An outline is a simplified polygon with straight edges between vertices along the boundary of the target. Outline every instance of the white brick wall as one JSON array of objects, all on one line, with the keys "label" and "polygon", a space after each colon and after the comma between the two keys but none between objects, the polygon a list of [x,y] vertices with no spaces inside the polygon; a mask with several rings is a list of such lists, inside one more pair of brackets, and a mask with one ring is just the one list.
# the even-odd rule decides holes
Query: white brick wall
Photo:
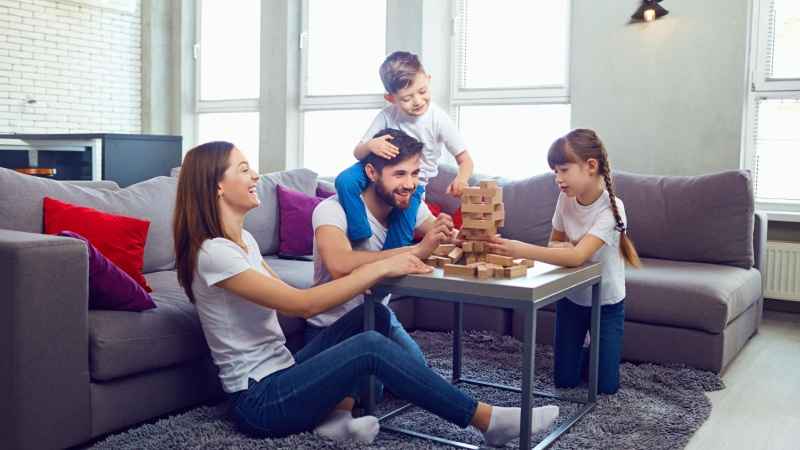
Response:
[{"label": "white brick wall", "polygon": [[[140,133],[141,127],[141,0],[0,0],[0,133],[41,133],[96,132]],[[35,103],[29,104],[27,99],[36,99]]]}]

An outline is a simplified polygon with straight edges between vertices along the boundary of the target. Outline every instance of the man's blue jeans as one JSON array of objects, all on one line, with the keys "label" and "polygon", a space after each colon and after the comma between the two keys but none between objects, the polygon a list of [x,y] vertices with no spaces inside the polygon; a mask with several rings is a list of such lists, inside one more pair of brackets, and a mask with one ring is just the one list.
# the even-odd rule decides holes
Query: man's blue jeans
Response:
[{"label": "man's blue jeans", "polygon": [[[390,315],[390,327],[388,337],[402,348],[411,354],[411,356],[425,365],[427,364],[424,354],[417,343],[413,339],[398,320],[393,310],[389,309]],[[311,325],[307,323],[304,333],[306,346],[322,334],[328,327],[319,327]],[[333,345],[339,336],[334,333],[322,336],[327,342],[316,345]],[[359,386],[353,393],[353,397],[357,400],[364,398],[365,382],[364,386]],[[383,393],[383,386],[379,381],[376,385],[376,400],[382,399]]]},{"label": "man's blue jeans", "polygon": [[233,402],[231,413],[238,427],[246,433],[257,436],[280,437],[311,430],[325,419],[340,401],[351,394],[356,386],[367,376],[374,375],[401,398],[427,410],[463,428],[469,425],[477,407],[477,401],[452,385],[387,337],[390,326],[390,312],[387,306],[378,303],[375,307],[375,331],[363,332],[363,305],[352,310],[318,336],[295,355],[296,365],[271,374],[257,382],[251,380],[249,389],[230,395]]},{"label": "man's blue jeans", "polygon": [[[580,383],[582,370],[588,365],[588,351],[584,350],[583,345],[587,331],[590,329],[591,308],[576,304],[565,297],[556,303],[556,323],[554,345],[554,383],[557,388],[574,388]],[[601,306],[599,350],[598,393],[609,394],[616,393],[619,387],[619,368],[621,357],[624,322],[624,300],[614,304]]]},{"label": "man's blue jeans", "polygon": [[[364,166],[360,161],[353,165],[339,174],[335,180],[335,186],[338,195],[338,199],[346,214],[348,238],[352,241],[358,241],[369,238],[372,234],[372,230],[368,222],[366,208],[361,197],[362,192],[367,188],[370,182],[364,171]],[[412,195],[408,208],[393,208],[389,216],[389,226],[383,248],[385,250],[402,247],[411,244],[416,226],[417,212],[425,192],[425,187],[420,184]]]}]

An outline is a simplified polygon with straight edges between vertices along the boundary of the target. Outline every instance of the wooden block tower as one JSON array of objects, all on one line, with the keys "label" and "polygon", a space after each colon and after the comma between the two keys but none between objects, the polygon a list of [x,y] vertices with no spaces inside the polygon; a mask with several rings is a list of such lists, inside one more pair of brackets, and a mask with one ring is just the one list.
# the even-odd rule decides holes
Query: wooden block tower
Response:
[{"label": "wooden block tower", "polygon": [[440,246],[428,260],[428,264],[443,268],[445,275],[480,278],[514,278],[526,275],[527,268],[533,266],[533,261],[525,260],[513,260],[512,258],[488,253],[487,241],[497,235],[498,229],[504,226],[505,214],[502,197],[502,190],[495,181],[482,181],[479,186],[465,188],[461,198],[461,209],[463,217],[463,225],[459,235],[463,241],[461,249],[448,244]]}]

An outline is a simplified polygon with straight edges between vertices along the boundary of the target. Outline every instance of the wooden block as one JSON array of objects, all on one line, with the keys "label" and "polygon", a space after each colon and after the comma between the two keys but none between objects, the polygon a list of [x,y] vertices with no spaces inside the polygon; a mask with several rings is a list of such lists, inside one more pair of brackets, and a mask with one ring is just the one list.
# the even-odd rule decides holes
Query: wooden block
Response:
[{"label": "wooden block", "polygon": [[473,277],[475,277],[477,267],[469,267],[464,265],[448,264],[444,264],[444,275],[447,276]]},{"label": "wooden block", "polygon": [[520,265],[515,266],[507,267],[503,269],[503,278],[516,278],[528,275],[527,274],[527,267]]},{"label": "wooden block", "polygon": [[522,265],[526,267],[526,268],[530,268],[534,266],[534,261],[529,259],[521,258],[517,259],[513,259],[513,265]]},{"label": "wooden block", "polygon": [[502,190],[501,188],[497,188],[493,194],[490,201],[493,204],[498,204],[502,202],[503,200]]},{"label": "wooden block", "polygon": [[453,244],[441,244],[434,250],[433,255],[440,256],[447,256],[456,246]]},{"label": "wooden block", "polygon": [[485,241],[496,235],[496,229],[490,230],[476,229],[472,229],[462,228],[462,229],[459,235],[463,237],[466,240],[476,240]]},{"label": "wooden block", "polygon": [[468,254],[465,260],[468,265],[470,265],[475,264],[479,262],[478,256],[475,254]]},{"label": "wooden block", "polygon": [[464,253],[462,249],[458,247],[454,247],[452,251],[446,256],[452,260],[452,262],[456,263],[460,260]]},{"label": "wooden block", "polygon": [[435,266],[436,267],[443,267],[444,264],[448,264],[452,262],[450,258],[433,255],[432,255],[426,260],[426,264]]},{"label": "wooden block", "polygon": [[514,265],[513,258],[508,256],[504,256],[493,254],[487,254],[487,261],[491,263],[499,265],[505,267],[509,267]]},{"label": "wooden block", "polygon": [[488,267],[482,266],[478,266],[476,271],[476,275],[478,279],[486,279],[491,278],[492,273],[493,275],[493,270],[489,269]]},{"label": "wooden block", "polygon": [[498,187],[496,181],[492,180],[482,180],[484,181],[480,181],[479,185],[481,189],[493,189]]},{"label": "wooden block", "polygon": [[461,247],[464,252],[469,253],[473,252],[474,241],[465,241],[462,243],[462,247]]},{"label": "wooden block", "polygon": [[489,203],[480,203],[466,202],[462,202],[461,207],[462,214],[471,213],[491,213],[496,210],[496,205]]},{"label": "wooden block", "polygon": [[473,244],[473,251],[477,253],[481,253],[486,251],[486,246],[484,241],[474,241]]},{"label": "wooden block", "polygon": [[496,229],[496,226],[494,220],[488,219],[479,219],[463,218],[463,224],[462,229],[474,229],[489,230]]}]

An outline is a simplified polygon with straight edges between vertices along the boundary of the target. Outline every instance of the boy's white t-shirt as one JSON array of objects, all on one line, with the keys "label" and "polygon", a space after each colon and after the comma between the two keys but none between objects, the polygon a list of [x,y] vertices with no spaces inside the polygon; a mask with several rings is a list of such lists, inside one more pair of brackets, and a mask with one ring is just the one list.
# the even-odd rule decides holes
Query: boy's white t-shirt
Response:
[{"label": "boy's white t-shirt", "polygon": [[431,101],[428,110],[421,116],[417,117],[406,114],[400,108],[393,104],[386,107],[380,111],[362,139],[362,144],[374,138],[376,133],[387,128],[399,129],[424,144],[422,152],[420,171],[420,183],[425,186],[428,180],[438,175],[438,165],[444,148],[455,157],[466,149],[465,141],[460,132],[447,113]]},{"label": "boy's white t-shirt", "polygon": [[[344,209],[338,200],[338,195],[334,195],[319,203],[312,214],[312,225],[315,232],[320,226],[331,225],[341,229],[346,235],[347,229],[347,221]],[[385,242],[388,229],[381,224],[366,207],[368,221],[372,231],[372,236],[354,245],[352,249],[360,251],[381,251]],[[350,301],[308,319],[307,322],[318,327],[327,327],[363,302],[363,295],[359,294]],[[315,237],[313,246],[314,268],[314,286],[319,285],[332,280],[330,273],[325,266],[319,254]],[[434,217],[425,203],[421,202],[417,213],[415,229]],[[388,303],[389,294],[383,301]]]},{"label": "boy's white t-shirt", "polygon": [[231,393],[246,389],[249,377],[257,381],[277,371],[292,366],[295,362],[290,352],[285,346],[286,339],[278,321],[276,311],[256,304],[214,285],[219,282],[250,269],[272,276],[263,266],[258,244],[249,232],[243,229],[242,236],[247,248],[247,252],[230,240],[223,238],[208,239],[204,241],[198,253],[197,269],[192,286],[202,327],[214,361],[219,370],[219,376],[225,391]]},{"label": "boy's white t-shirt", "polygon": [[[555,230],[564,232],[571,243],[575,246],[586,234],[590,234],[602,240],[605,244],[595,254],[590,257],[589,262],[602,262],[601,305],[615,304],[624,299],[626,294],[625,281],[625,262],[620,250],[620,232],[616,229],[616,221],[614,217],[608,192],[604,191],[603,195],[590,205],[585,206],[578,203],[577,198],[568,196],[561,192],[558,198],[554,215],[552,221],[552,225]],[[584,306],[591,306],[591,287],[577,294],[573,294],[569,297],[574,303]],[[623,222],[627,227],[627,220],[622,199],[616,198],[617,207]]]}]

